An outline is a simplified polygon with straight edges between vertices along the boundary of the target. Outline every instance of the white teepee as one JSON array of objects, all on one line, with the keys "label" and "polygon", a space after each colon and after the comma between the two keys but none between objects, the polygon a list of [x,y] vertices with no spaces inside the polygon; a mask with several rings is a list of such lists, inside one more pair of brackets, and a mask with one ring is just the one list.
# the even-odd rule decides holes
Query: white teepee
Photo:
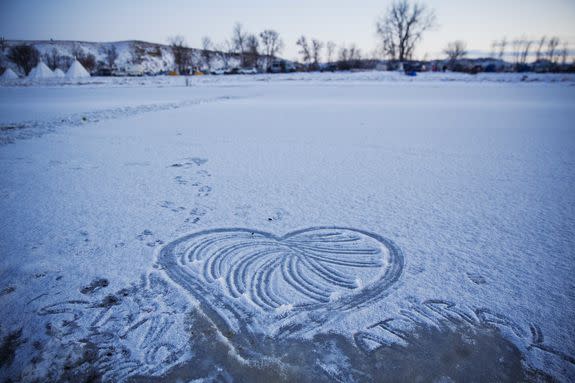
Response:
[{"label": "white teepee", "polygon": [[40,61],[36,67],[28,74],[28,78],[31,79],[42,79],[53,78],[54,76],[52,70],[41,61]]},{"label": "white teepee", "polygon": [[18,79],[19,77],[11,68],[7,68],[4,72],[0,78],[3,80],[11,80]]},{"label": "white teepee", "polygon": [[66,74],[66,78],[71,79],[83,78],[90,77],[90,75],[77,59],[76,58],[68,70]]},{"label": "white teepee", "polygon": [[53,73],[54,73],[54,77],[59,78],[63,78],[65,77],[65,73],[59,68],[56,68]]}]

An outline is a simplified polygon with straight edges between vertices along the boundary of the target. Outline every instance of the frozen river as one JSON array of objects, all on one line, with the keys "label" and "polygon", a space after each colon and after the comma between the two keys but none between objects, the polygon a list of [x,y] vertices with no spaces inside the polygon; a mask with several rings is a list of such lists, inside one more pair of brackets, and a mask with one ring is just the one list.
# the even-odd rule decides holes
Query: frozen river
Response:
[{"label": "frozen river", "polygon": [[575,100],[575,80],[526,82],[435,78],[402,81],[361,74],[342,76],[309,76],[200,78],[184,88],[182,79],[106,82],[64,86],[0,87],[0,376],[19,381],[75,380],[99,377],[106,381],[162,379],[342,381],[403,380],[439,381],[532,380],[549,375],[563,382],[575,379]]}]

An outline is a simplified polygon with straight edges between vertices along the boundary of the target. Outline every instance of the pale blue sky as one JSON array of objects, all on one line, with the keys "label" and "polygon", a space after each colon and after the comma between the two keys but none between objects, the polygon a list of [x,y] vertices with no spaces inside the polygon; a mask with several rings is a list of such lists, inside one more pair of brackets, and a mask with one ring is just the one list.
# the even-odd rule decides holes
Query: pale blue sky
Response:
[{"label": "pale blue sky", "polygon": [[[208,35],[215,41],[221,41],[229,37],[234,22],[241,21],[250,32],[259,32],[266,28],[273,28],[280,32],[287,44],[282,56],[293,59],[297,54],[295,42],[299,35],[334,41],[338,44],[355,42],[366,55],[376,47],[375,19],[384,12],[391,0],[289,0],[281,2],[272,0],[232,0],[200,1],[168,0],[159,1],[143,0],[100,0],[96,1],[66,0],[0,0],[0,35],[10,39],[60,39],[98,41],[111,41],[133,39],[164,43],[169,35],[182,34],[191,46],[199,47],[203,36]],[[448,41],[459,39],[466,41],[469,49],[489,51],[492,40],[506,36],[508,40],[525,35],[530,38],[537,38],[541,35],[554,35],[570,43],[570,49],[575,48],[575,0],[428,0],[423,2],[435,10],[439,25],[435,30],[428,33],[417,51],[419,58],[428,53],[430,58],[438,55]]]}]

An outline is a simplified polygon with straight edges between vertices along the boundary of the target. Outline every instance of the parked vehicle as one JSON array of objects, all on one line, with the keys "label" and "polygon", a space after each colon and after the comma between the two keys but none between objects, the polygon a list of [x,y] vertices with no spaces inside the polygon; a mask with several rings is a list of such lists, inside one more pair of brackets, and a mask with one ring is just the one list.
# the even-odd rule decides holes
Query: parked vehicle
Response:
[{"label": "parked vehicle", "polygon": [[111,76],[114,74],[112,69],[108,68],[101,68],[96,72],[96,76],[100,76],[107,77]]},{"label": "parked vehicle", "polygon": [[258,72],[256,68],[242,68],[237,72],[240,74],[257,74]]}]

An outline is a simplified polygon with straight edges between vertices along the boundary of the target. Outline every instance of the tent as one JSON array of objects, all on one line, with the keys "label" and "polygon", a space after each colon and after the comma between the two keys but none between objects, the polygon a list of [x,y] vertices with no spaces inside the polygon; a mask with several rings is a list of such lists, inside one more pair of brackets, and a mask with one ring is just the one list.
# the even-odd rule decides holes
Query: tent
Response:
[{"label": "tent", "polygon": [[65,77],[65,73],[61,70],[62,69],[56,68],[53,73],[54,73],[54,77],[59,78],[63,78]]},{"label": "tent", "polygon": [[36,67],[28,74],[28,78],[31,79],[42,79],[53,78],[54,74],[50,68],[44,64],[41,60]]},{"label": "tent", "polygon": [[90,75],[77,59],[76,58],[68,70],[66,74],[66,78],[70,79],[83,78],[90,77]]},{"label": "tent", "polygon": [[19,77],[11,68],[7,68],[4,72],[0,78],[3,80],[11,80],[18,79]]}]

